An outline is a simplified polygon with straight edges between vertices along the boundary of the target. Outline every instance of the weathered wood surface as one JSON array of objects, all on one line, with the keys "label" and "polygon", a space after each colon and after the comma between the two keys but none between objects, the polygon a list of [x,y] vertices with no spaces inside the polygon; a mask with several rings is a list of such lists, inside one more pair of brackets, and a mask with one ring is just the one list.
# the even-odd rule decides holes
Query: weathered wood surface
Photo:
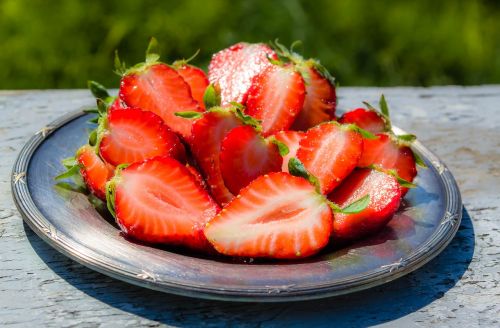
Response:
[{"label": "weathered wood surface", "polygon": [[349,295],[317,301],[282,304],[243,304],[198,300],[164,294],[128,285],[94,272],[66,258],[40,240],[23,222],[13,203],[10,190],[11,168],[20,149],[29,137],[61,114],[92,104],[92,99],[86,90],[33,91],[0,91],[0,294],[0,326],[42,326],[117,327],[158,326],[197,327],[201,326],[286,327],[302,326],[347,327],[378,325],[397,327],[427,327],[431,325],[449,327],[500,326],[500,225],[500,86],[476,87],[396,88],[341,88],[339,105],[341,110],[358,106],[365,100],[375,103],[382,91],[387,96],[396,126],[417,134],[422,141],[442,158],[454,174],[461,189],[464,205],[464,217],[457,236],[441,255],[414,273],[377,288]]}]

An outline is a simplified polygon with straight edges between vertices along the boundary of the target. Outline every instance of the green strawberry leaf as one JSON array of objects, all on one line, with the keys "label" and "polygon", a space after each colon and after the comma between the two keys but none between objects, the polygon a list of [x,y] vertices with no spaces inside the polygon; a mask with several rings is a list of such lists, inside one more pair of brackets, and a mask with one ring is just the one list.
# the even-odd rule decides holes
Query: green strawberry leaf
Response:
[{"label": "green strawberry leaf", "polygon": [[146,52],[146,61],[145,59],[146,64],[150,64],[154,63],[158,61],[160,57],[159,52],[159,48],[158,43],[156,38],[152,37],[148,45]]},{"label": "green strawberry leaf", "polygon": [[370,197],[368,194],[353,202],[341,209],[341,213],[348,214],[353,214],[358,213],[362,211],[369,205],[370,201]]},{"label": "green strawberry leaf", "polygon": [[116,218],[115,205],[115,200],[116,182],[114,178],[112,179],[106,183],[106,203],[108,210],[114,218]]},{"label": "green strawberry leaf", "polygon": [[422,158],[419,153],[412,149],[412,150],[415,160],[416,165],[417,165],[423,168],[428,168],[428,167]]},{"label": "green strawberry leaf", "polygon": [[271,143],[275,144],[278,148],[279,153],[282,157],[288,155],[289,151],[289,149],[287,145],[274,137],[275,136],[272,136],[268,138]]},{"label": "green strawberry leaf", "polygon": [[184,111],[182,112],[175,112],[174,115],[180,117],[188,119],[197,119],[203,116],[203,113],[194,111]]},{"label": "green strawberry leaf", "polygon": [[411,134],[406,134],[402,135],[398,135],[396,136],[398,140],[398,141],[402,141],[404,143],[409,145],[414,142],[417,138],[415,135]]},{"label": "green strawberry leaf", "polygon": [[388,106],[384,95],[382,94],[379,101],[379,105],[381,112],[385,117],[390,118],[390,115]]},{"label": "green strawberry leaf", "polygon": [[220,91],[217,87],[210,83],[207,87],[203,96],[203,101],[206,109],[209,109],[213,107],[217,107],[220,106],[221,102],[221,98]]},{"label": "green strawberry leaf", "polygon": [[349,130],[357,132],[364,138],[367,139],[377,139],[378,137],[370,132],[366,130],[361,128],[355,124],[349,124],[347,125],[341,126],[346,128]]},{"label": "green strawberry leaf", "polygon": [[312,184],[315,188],[318,193],[320,193],[321,187],[320,189],[320,184],[318,179],[308,171],[300,160],[294,157],[289,160],[288,165],[288,169],[290,174],[296,176],[304,178]]},{"label": "green strawberry leaf", "polygon": [[111,97],[110,96],[106,88],[101,84],[95,81],[88,80],[88,87],[95,98],[105,99],[109,97]]},{"label": "green strawberry leaf", "polygon": [[245,107],[241,105],[242,106],[239,106],[233,107],[233,112],[235,115],[243,124],[251,126],[258,132],[262,131],[261,121],[256,119],[253,117],[244,113],[243,111]]},{"label": "green strawberry leaf", "polygon": [[118,50],[115,50],[114,64],[115,70],[116,71],[114,71],[117,75],[122,76],[125,74],[127,70],[125,62],[122,62],[119,57]]},{"label": "green strawberry leaf", "polygon": [[75,157],[70,157],[63,159],[61,162],[66,169],[68,169],[78,164]]},{"label": "green strawberry leaf", "polygon": [[66,182],[59,182],[54,185],[54,186],[62,189],[74,192],[82,193],[83,194],[87,194],[88,190],[84,187],[79,185],[73,184]]},{"label": "green strawberry leaf", "polygon": [[61,180],[65,179],[72,178],[80,174],[80,166],[77,164],[67,168],[67,170],[66,171],[58,175],[53,179],[57,180]]}]

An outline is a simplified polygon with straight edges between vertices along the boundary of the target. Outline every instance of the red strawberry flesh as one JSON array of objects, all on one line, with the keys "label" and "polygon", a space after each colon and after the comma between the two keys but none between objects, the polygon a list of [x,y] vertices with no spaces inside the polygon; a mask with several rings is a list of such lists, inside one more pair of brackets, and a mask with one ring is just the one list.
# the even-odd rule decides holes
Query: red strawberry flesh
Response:
[{"label": "red strawberry flesh", "polygon": [[267,57],[277,59],[277,55],[271,48],[264,44],[257,44],[239,43],[220,51],[213,56],[209,66],[209,79],[212,84],[218,84],[221,90],[221,101],[222,105],[227,105],[231,102],[237,102],[242,103],[248,90],[250,87],[252,78],[268,67],[272,65]]},{"label": "red strawberry flesh", "polygon": [[181,76],[184,80],[190,87],[192,97],[198,102],[198,104],[202,110],[205,110],[203,99],[204,94],[206,89],[209,84],[208,79],[204,71],[197,67],[190,65],[183,65],[176,70]]},{"label": "red strawberry flesh", "polygon": [[385,173],[369,169],[356,169],[329,196],[330,200],[342,207],[347,205],[366,195],[370,195],[370,201],[367,207],[359,213],[352,214],[334,213],[334,219],[332,235],[333,241],[337,240],[342,242],[355,240],[377,232],[387,224],[399,207],[401,198],[401,193],[399,185],[395,178]]},{"label": "red strawberry flesh", "polygon": [[193,124],[191,147],[192,153],[206,180],[212,194],[218,203],[223,205],[227,203],[233,198],[233,194],[227,188],[224,183],[220,168],[220,152],[222,141],[230,130],[243,124],[229,111],[217,110],[206,113]]},{"label": "red strawberry flesh", "polygon": [[233,129],[227,134],[222,143],[220,157],[220,166],[223,179],[226,186],[233,194],[238,194],[240,190],[259,176],[272,172],[280,172],[283,160],[276,145],[265,139],[251,126],[242,126]]},{"label": "red strawberry flesh", "polygon": [[136,109],[114,110],[108,114],[108,126],[107,130],[104,134],[99,146],[101,156],[109,163],[116,165],[127,163],[131,163],[162,155],[173,157],[180,160],[185,160],[185,152],[184,147],[175,133],[170,130],[156,114]]},{"label": "red strawberry flesh", "polygon": [[295,177],[287,173],[279,172],[259,177],[242,190],[240,194],[230,203],[213,219],[206,225],[205,234],[207,238],[218,252],[231,256],[256,257],[265,257],[291,259],[309,256],[317,252],[327,244],[332,226],[332,213],[323,196],[316,193],[314,187],[303,178]]},{"label": "red strawberry flesh", "polygon": [[360,134],[343,126],[333,123],[325,123],[317,126],[309,130],[300,142],[300,147],[297,153],[297,157],[304,165],[307,170],[319,180],[322,193],[327,194],[337,186],[357,165],[362,153],[363,145],[363,140]]},{"label": "red strawberry flesh", "polygon": [[274,65],[269,67],[253,79],[246,101],[246,113],[262,121],[262,127],[263,135],[267,136],[283,130],[287,130],[292,124],[304,105],[305,92],[305,85],[302,76],[290,66],[283,67],[278,65]]},{"label": "red strawberry flesh", "polygon": [[300,145],[300,140],[304,137],[305,133],[298,131],[286,130],[288,131],[281,131],[274,135],[278,141],[282,142],[288,147],[289,151],[288,155],[283,156],[282,171],[284,172],[288,172],[288,162],[291,158],[295,157]]},{"label": "red strawberry flesh", "polygon": [[292,126],[292,129],[297,130],[304,131],[320,123],[332,120],[335,116],[336,102],[336,95],[335,86],[327,79],[322,76],[317,70],[312,67],[307,67],[306,70],[307,73],[304,78],[306,83],[306,93],[303,108],[297,116]]},{"label": "red strawberry flesh", "polygon": [[114,167],[111,165],[103,161],[96,153],[93,147],[86,145],[79,149],[76,157],[77,161],[81,167],[80,172],[87,186],[92,193],[102,200],[106,200],[106,182],[111,179],[114,173]]},{"label": "red strawberry flesh", "polygon": [[373,134],[383,133],[386,129],[386,125],[385,122],[381,116],[372,110],[368,110],[363,108],[358,108],[344,114],[339,120],[340,123],[345,124],[354,124],[361,128],[370,132]]},{"label": "red strawberry flesh", "polygon": [[[412,182],[417,174],[417,172],[414,155],[410,147],[404,145],[400,145],[387,134],[383,133],[381,134],[377,134],[377,138],[372,140],[364,139],[363,153],[358,164],[361,167],[367,167],[373,165],[379,166],[384,169],[389,170],[395,169],[399,177],[409,182]],[[404,196],[408,190],[408,188],[400,187]]]},{"label": "red strawberry flesh", "polygon": [[137,107],[147,111],[151,111],[161,117],[167,126],[175,132],[179,134],[186,139],[190,138],[192,121],[173,115],[177,112],[188,111],[202,111],[197,101],[193,99],[189,85],[184,80],[174,69],[163,63],[157,63],[129,73],[122,78],[119,93],[120,98],[130,107]]},{"label": "red strawberry flesh", "polygon": [[129,236],[142,241],[153,243],[162,243],[187,246],[196,249],[207,249],[208,245],[202,231],[205,223],[218,212],[218,207],[205,190],[200,187],[186,167],[174,159],[166,157],[158,157],[146,161],[133,164],[122,170],[116,181],[115,198],[115,209],[117,222],[125,233]]}]

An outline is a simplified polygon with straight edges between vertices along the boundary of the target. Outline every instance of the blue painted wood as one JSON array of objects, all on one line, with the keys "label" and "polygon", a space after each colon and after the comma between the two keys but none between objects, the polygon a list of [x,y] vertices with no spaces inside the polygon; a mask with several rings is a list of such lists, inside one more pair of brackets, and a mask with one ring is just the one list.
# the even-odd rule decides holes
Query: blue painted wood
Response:
[{"label": "blue painted wood", "polygon": [[455,239],[437,258],[412,274],[385,285],[363,292],[317,301],[280,304],[245,304],[198,300],[164,294],[125,284],[92,271],[68,259],[43,242],[22,222],[10,195],[11,168],[19,150],[32,134],[63,113],[93,103],[90,95],[84,90],[34,91],[0,91],[0,149],[2,156],[0,163],[0,326],[130,326],[174,326],[178,327],[223,326],[263,327],[286,326],[350,327],[374,325],[416,327],[433,325],[442,326],[497,326],[500,300],[499,274],[500,234],[498,224],[500,199],[498,186],[500,182],[500,86],[477,87],[401,88],[344,88],[340,90],[340,108],[345,109],[360,105],[362,99],[375,103],[381,92],[387,95],[395,124],[408,131],[415,132],[424,143],[447,163],[459,183],[464,203],[462,223]]}]

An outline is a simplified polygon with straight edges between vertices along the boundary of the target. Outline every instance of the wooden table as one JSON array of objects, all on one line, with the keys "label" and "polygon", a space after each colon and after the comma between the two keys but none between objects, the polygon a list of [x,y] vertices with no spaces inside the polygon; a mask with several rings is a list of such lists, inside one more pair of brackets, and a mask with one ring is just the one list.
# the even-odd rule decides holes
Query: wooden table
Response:
[{"label": "wooden table", "polygon": [[10,191],[11,169],[18,152],[28,138],[63,113],[94,104],[90,94],[84,90],[28,91],[0,91],[0,326],[53,326],[104,327],[171,326],[194,327],[202,326],[287,327],[301,326],[348,327],[375,325],[402,327],[427,327],[431,325],[455,327],[499,327],[500,307],[500,85],[474,87],[398,88],[341,88],[340,93],[340,110],[359,106],[363,100],[375,103],[382,92],[387,96],[395,125],[417,134],[422,141],[445,161],[455,176],[461,189],[464,205],[462,224],[454,240],[438,257],[414,273],[377,288],[349,295],[316,301],[281,304],[244,304],[199,300],[164,294],[129,285],[92,271],[68,259],[44,243],[24,224],[13,202]]}]

